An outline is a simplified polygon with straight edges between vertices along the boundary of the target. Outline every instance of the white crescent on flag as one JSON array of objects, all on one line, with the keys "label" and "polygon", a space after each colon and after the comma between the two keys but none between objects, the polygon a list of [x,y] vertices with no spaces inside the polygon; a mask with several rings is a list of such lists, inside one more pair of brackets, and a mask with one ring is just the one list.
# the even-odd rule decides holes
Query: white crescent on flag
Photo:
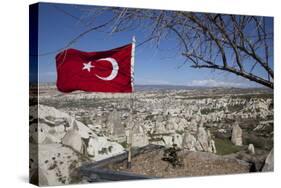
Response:
[{"label": "white crescent on flag", "polygon": [[119,68],[117,61],[113,58],[103,58],[96,61],[107,61],[111,63],[112,67],[112,71],[110,75],[106,77],[103,77],[96,75],[99,79],[103,80],[108,81],[112,80],[117,76]]}]

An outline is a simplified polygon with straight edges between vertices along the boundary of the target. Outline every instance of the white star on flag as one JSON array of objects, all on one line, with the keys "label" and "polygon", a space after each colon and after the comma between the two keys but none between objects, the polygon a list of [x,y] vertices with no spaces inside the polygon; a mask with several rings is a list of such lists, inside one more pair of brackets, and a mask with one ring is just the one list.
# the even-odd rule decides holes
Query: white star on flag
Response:
[{"label": "white star on flag", "polygon": [[83,70],[87,69],[89,73],[91,71],[91,67],[92,68],[95,66],[91,65],[91,61],[87,62],[89,63],[83,63],[84,67],[81,69]]}]

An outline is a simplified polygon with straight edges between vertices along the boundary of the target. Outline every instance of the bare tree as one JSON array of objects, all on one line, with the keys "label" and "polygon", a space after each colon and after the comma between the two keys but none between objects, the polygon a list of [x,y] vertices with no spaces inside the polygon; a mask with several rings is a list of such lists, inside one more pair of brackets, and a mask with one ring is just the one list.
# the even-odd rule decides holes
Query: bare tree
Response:
[{"label": "bare tree", "polygon": [[[176,38],[180,49],[180,54],[186,58],[184,64],[188,63],[193,68],[201,68],[225,71],[242,77],[273,89],[273,79],[274,75],[273,68],[273,29],[272,18],[256,16],[228,15],[222,14],[197,13],[176,11],[122,8],[102,8],[94,8],[84,9],[86,15],[91,15],[86,18],[84,16],[80,21],[84,24],[91,25],[102,16],[107,15],[108,21],[101,24],[104,32],[113,33],[140,29],[146,33],[147,39],[139,44],[140,45],[149,41],[154,41],[157,46],[161,40],[166,40],[167,36]],[[100,27],[95,26],[86,31],[78,36],[78,38],[83,36],[83,35]]]}]

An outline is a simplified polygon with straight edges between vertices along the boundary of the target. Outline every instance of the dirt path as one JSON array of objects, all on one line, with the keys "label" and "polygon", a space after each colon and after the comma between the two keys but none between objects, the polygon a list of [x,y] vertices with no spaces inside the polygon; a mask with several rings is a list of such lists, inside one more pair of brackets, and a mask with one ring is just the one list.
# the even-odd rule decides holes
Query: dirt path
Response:
[{"label": "dirt path", "polygon": [[216,155],[211,153],[201,152],[183,152],[178,155],[183,165],[180,167],[173,168],[172,165],[165,161],[161,160],[163,156],[163,150],[156,150],[158,151],[151,152],[136,156],[132,160],[132,168],[128,170],[126,167],[126,162],[120,163],[107,167],[113,170],[131,172],[144,175],[162,177],[170,177],[193,176],[216,175],[223,174],[249,173],[249,167],[248,163],[240,161],[234,159]]}]

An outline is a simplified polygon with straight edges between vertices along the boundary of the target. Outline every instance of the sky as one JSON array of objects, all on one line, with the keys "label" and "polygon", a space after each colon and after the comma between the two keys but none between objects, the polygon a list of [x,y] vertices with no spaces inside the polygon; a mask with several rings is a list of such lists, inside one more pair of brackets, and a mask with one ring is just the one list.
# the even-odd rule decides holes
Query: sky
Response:
[{"label": "sky", "polygon": [[[161,42],[158,48],[150,42],[135,48],[135,84],[148,85],[176,85],[222,87],[261,87],[258,84],[225,72],[205,69],[195,69],[188,66],[188,64],[181,66],[184,63],[185,59],[180,53],[177,48],[175,39],[171,37],[166,39]],[[63,48],[68,42],[89,28],[85,23],[78,20],[88,20],[92,17],[82,9],[86,9],[92,6],[83,6],[79,7],[71,5],[57,4],[42,3],[39,9],[39,82],[56,82],[56,76],[55,57],[59,49]],[[85,51],[98,51],[109,50],[132,42],[132,36],[136,36],[136,45],[145,40],[147,34],[142,30],[132,30],[115,34],[93,31],[85,35],[69,47]],[[97,20],[93,20],[98,24],[106,20],[106,17],[102,17]]]}]

